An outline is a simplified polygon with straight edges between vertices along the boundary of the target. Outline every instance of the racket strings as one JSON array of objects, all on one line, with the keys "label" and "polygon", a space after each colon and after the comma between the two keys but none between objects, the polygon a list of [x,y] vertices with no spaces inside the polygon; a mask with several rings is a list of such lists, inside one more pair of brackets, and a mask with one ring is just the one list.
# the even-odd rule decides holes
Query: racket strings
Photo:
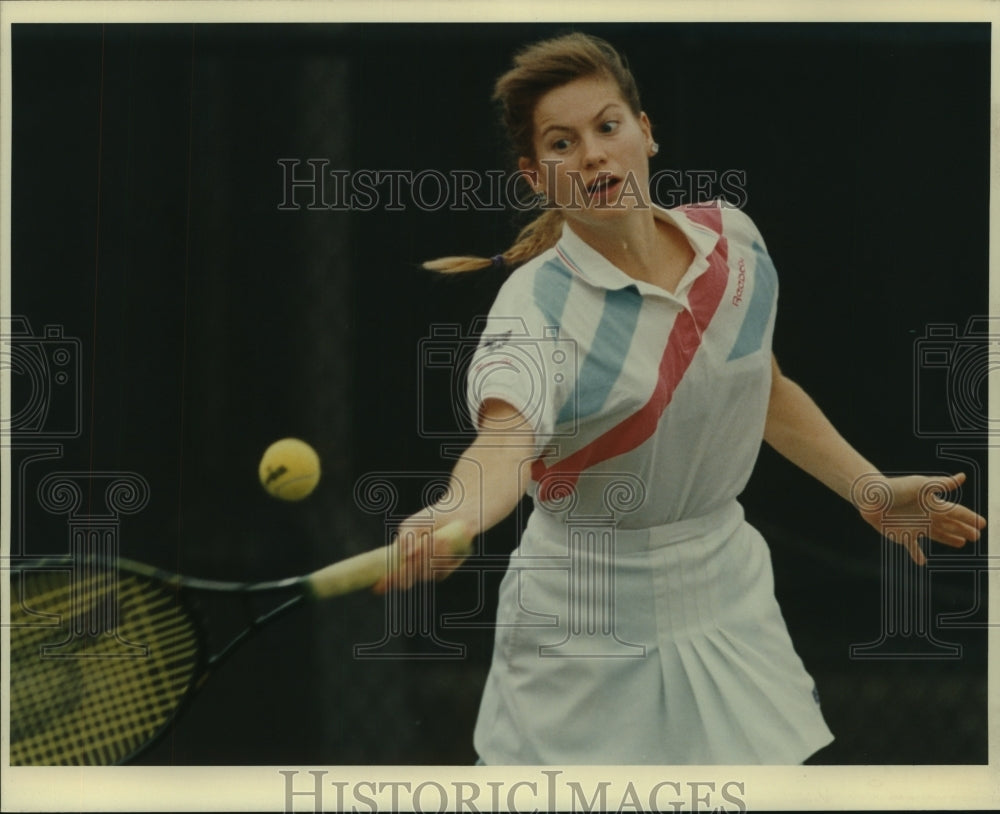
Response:
[{"label": "racket strings", "polygon": [[[104,765],[122,762],[169,722],[192,681],[198,665],[199,651],[196,629],[175,594],[154,582],[123,572],[110,588],[105,575],[74,582],[65,571],[25,573],[20,599],[12,593],[11,624],[11,729],[10,760],[12,765]],[[95,632],[83,616],[95,611],[103,616],[109,601],[115,606],[102,631]]]}]

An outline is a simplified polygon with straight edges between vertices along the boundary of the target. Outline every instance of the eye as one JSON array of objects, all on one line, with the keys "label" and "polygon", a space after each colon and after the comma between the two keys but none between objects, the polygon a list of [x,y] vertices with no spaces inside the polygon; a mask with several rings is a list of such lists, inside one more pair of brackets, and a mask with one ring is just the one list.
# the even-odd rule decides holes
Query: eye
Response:
[{"label": "eye", "polygon": [[561,138],[553,142],[552,141],[551,149],[556,152],[563,152],[570,148],[571,143],[569,139],[565,138]]},{"label": "eye", "polygon": [[600,132],[606,134],[614,132],[619,126],[619,121],[615,120],[608,120],[603,122],[602,122],[599,128]]}]

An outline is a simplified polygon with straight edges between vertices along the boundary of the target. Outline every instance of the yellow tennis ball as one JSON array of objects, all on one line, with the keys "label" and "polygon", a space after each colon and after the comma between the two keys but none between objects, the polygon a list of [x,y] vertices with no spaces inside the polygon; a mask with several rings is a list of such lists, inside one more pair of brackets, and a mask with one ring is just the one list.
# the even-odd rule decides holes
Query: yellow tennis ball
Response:
[{"label": "yellow tennis ball", "polygon": [[273,443],[265,450],[259,465],[259,476],[261,484],[272,496],[289,501],[298,501],[308,496],[314,489],[320,478],[320,460],[314,449],[304,441],[294,438],[284,438]]}]

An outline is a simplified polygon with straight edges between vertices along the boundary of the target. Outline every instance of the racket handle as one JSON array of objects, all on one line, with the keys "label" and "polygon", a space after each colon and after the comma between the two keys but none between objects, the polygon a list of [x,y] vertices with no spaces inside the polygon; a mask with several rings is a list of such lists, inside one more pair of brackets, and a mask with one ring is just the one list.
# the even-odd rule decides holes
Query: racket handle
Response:
[{"label": "racket handle", "polygon": [[[390,545],[371,550],[337,562],[315,571],[305,579],[312,596],[317,599],[324,599],[372,587],[398,565],[398,541]],[[465,523],[456,521],[433,532],[437,544],[444,543],[448,554],[460,556],[468,553],[471,547],[471,538]]]}]

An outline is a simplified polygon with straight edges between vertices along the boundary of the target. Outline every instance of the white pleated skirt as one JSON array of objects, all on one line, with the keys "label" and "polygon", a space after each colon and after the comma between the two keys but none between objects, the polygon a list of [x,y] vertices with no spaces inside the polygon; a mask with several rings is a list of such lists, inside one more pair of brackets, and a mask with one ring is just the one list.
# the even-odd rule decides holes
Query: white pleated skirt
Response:
[{"label": "white pleated skirt", "polygon": [[797,764],[833,740],[822,716],[814,683],[795,652],[775,596],[769,548],[758,532],[745,522],[742,507],[735,501],[709,515],[649,529],[624,530],[596,522],[566,522],[536,508],[501,584],[494,654],[473,738],[480,758],[488,765]]}]

